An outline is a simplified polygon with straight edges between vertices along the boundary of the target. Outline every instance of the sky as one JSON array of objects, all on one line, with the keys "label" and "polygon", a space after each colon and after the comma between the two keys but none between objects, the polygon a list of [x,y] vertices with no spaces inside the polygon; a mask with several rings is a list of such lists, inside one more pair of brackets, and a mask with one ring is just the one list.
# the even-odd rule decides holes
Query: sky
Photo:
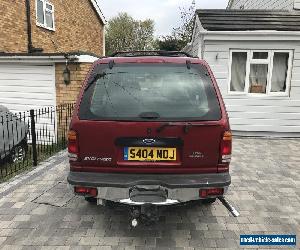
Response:
[{"label": "sky", "polygon": [[[127,12],[136,19],[143,20],[149,18],[155,20],[155,35],[157,36],[170,34],[172,32],[172,28],[178,27],[180,23],[180,12],[179,8],[184,7],[188,8],[193,0],[97,0],[102,11],[106,19],[107,20],[116,15],[120,12]],[[206,8],[215,9],[226,8],[228,0],[196,0],[196,7],[204,9]]]}]

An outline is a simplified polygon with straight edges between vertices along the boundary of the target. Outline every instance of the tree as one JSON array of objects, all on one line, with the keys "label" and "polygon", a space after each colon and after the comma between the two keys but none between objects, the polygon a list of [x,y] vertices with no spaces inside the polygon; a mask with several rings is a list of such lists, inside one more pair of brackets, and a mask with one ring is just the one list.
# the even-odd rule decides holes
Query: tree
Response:
[{"label": "tree", "polygon": [[173,35],[167,35],[169,36],[164,36],[159,38],[156,42],[157,46],[157,49],[161,50],[172,51],[178,51],[182,49],[185,45],[183,41],[179,40]]},{"label": "tree", "polygon": [[179,27],[175,28],[173,28],[173,31],[171,35],[162,37],[157,40],[157,45],[160,50],[182,50],[190,41],[192,36],[194,25],[194,18],[196,9],[195,0],[193,0],[190,7],[188,9],[184,8],[185,7],[180,8],[181,16],[181,23]]},{"label": "tree", "polygon": [[181,25],[178,27],[173,29],[174,36],[179,40],[180,40],[186,44],[189,42],[190,42],[192,36],[194,25],[194,18],[196,9],[195,0],[193,0],[190,7],[187,9],[183,7],[184,8],[180,8],[181,12]]},{"label": "tree", "polygon": [[110,19],[107,25],[106,32],[106,54],[109,55],[116,51],[141,50],[148,50],[153,49],[154,43],[154,21],[150,19],[144,20],[136,20],[132,17],[126,13],[119,13],[118,16],[114,17]]}]

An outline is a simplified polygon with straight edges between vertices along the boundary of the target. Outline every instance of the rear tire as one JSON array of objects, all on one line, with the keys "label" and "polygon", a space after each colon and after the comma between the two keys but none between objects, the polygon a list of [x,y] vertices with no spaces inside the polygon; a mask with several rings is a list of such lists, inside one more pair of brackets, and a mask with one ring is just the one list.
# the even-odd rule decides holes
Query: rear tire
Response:
[{"label": "rear tire", "polygon": [[216,200],[216,198],[206,198],[208,199],[203,199],[202,202],[203,204],[207,204],[208,205],[214,203]]},{"label": "rear tire", "polygon": [[13,163],[24,162],[26,160],[28,149],[28,147],[26,139],[25,139],[18,145],[13,148],[10,155],[10,162]]},{"label": "rear tire", "polygon": [[91,197],[85,197],[85,200],[90,203],[96,203],[97,202],[97,198]]}]

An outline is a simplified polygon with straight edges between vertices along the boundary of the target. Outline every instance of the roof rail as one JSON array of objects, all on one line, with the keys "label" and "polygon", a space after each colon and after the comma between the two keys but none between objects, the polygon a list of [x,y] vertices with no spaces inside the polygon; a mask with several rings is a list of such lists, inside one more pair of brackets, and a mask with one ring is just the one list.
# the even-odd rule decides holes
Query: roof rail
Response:
[{"label": "roof rail", "polygon": [[137,50],[135,51],[119,51],[114,53],[109,57],[130,57],[149,56],[157,56],[176,57],[192,57],[191,55],[185,52],[181,51],[165,51],[161,50],[155,51],[156,50],[143,51]]}]

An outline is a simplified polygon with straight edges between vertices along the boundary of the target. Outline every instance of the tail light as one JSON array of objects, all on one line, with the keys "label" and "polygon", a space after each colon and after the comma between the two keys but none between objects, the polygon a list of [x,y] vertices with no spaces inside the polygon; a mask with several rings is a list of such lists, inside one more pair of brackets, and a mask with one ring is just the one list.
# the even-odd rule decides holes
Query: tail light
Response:
[{"label": "tail light", "polygon": [[72,161],[77,161],[78,159],[79,150],[78,143],[78,137],[76,132],[72,130],[71,129],[68,133],[68,146],[69,160]]},{"label": "tail light", "polygon": [[224,189],[222,188],[212,188],[208,189],[200,189],[199,194],[200,198],[206,198],[212,196],[220,196],[224,194]]},{"label": "tail light", "polygon": [[96,197],[98,193],[97,188],[91,188],[87,187],[75,186],[74,188],[74,192],[77,194],[81,195],[85,195],[93,197]]},{"label": "tail light", "polygon": [[220,147],[220,163],[224,164],[225,163],[230,163],[231,159],[232,143],[232,135],[231,131],[225,131],[223,135]]}]

